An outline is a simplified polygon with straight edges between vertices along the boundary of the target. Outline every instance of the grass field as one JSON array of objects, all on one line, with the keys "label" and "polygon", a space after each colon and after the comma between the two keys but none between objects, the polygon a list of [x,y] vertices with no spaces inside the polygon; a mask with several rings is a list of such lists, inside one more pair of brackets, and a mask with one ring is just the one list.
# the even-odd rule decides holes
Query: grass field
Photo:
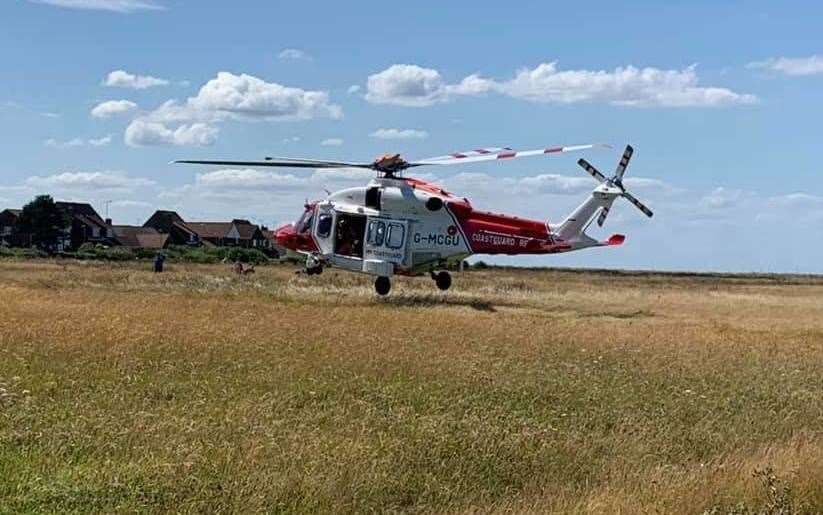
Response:
[{"label": "grass field", "polygon": [[282,266],[262,267],[250,280],[233,277],[228,266],[171,265],[168,273],[152,275],[147,264],[62,263],[46,261],[0,261],[0,512],[255,512],[450,512],[733,513],[823,512],[823,279],[796,277],[725,277],[500,270],[472,271],[456,276],[452,292],[438,293],[429,278],[399,279],[389,299],[375,299],[369,278],[330,271],[311,279]]}]

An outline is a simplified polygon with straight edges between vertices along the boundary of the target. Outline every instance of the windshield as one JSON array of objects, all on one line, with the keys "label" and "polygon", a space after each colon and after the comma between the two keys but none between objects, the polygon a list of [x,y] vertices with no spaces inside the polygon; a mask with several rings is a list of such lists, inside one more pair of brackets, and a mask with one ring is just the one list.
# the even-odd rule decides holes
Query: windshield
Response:
[{"label": "windshield", "polygon": [[295,222],[295,228],[298,233],[306,232],[310,229],[313,217],[314,212],[314,208],[312,207],[304,211],[304,212],[297,222]]}]

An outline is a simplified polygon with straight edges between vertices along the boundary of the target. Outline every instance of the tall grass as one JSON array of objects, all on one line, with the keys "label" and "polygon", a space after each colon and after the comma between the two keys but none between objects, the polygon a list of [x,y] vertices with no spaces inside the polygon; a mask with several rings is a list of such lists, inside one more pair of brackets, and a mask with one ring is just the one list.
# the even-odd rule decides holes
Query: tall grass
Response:
[{"label": "tall grass", "polygon": [[813,513],[823,510],[823,283],[812,278],[720,278],[592,274],[552,271],[485,270],[456,275],[453,292],[439,293],[428,278],[397,280],[391,298],[375,298],[368,278],[332,271],[310,278],[283,267],[262,267],[252,279],[233,277],[229,266],[171,264],[167,273],[151,274],[146,263],[71,263],[0,261],[0,512],[203,511],[367,512],[616,512],[721,513],[784,509]]}]

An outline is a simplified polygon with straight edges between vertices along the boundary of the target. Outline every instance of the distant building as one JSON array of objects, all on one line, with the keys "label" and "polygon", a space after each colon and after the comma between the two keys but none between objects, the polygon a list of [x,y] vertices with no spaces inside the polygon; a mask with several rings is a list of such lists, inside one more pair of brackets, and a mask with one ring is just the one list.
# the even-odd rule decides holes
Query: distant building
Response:
[{"label": "distant building", "polygon": [[66,215],[70,222],[58,244],[58,251],[70,251],[75,250],[85,243],[97,243],[105,245],[116,244],[110,222],[103,220],[90,204],[84,203],[57,201],[56,206]]},{"label": "distant building", "polygon": [[257,248],[261,250],[270,250],[270,243],[262,231],[260,227],[246,220],[235,219],[230,222],[189,222],[188,224],[199,236],[202,241],[215,246],[234,246],[246,248]]},{"label": "distant building", "polygon": [[31,240],[19,234],[18,226],[20,214],[22,213],[22,209],[6,209],[0,212],[0,246],[28,246]]},{"label": "distant building", "polygon": [[[90,204],[84,203],[58,201],[54,204],[65,215],[68,222],[61,235],[59,236],[55,250],[59,252],[75,250],[85,243],[89,242],[107,245],[116,244],[113,240],[113,232],[108,221],[103,220]],[[24,247],[30,246],[32,239],[31,234],[22,232],[19,227],[19,220],[22,210],[18,209],[6,209],[0,213],[0,244],[9,246]]]},{"label": "distant building", "polygon": [[198,234],[174,211],[158,210],[143,224],[143,227],[154,228],[160,233],[168,234],[170,243],[176,245],[199,245],[202,243]]},{"label": "distant building", "polygon": [[144,227],[150,227],[155,229],[159,232],[169,234],[172,244],[178,244],[220,246],[233,246],[245,248],[256,248],[265,252],[271,252],[272,248],[271,241],[259,226],[242,219],[235,219],[229,222],[198,222],[184,221],[177,212],[158,210],[144,223]]},{"label": "distant building", "polygon": [[152,227],[147,227],[123,225],[112,225],[115,241],[121,246],[132,249],[147,249],[158,250],[166,248],[170,242],[170,235],[167,233],[162,233]]},{"label": "distant building", "polygon": [[[172,245],[235,247],[258,249],[270,255],[278,255],[273,233],[264,226],[259,226],[243,219],[234,219],[228,222],[186,222],[176,211],[158,210],[141,226],[113,225],[110,219],[103,219],[89,203],[57,201],[55,205],[69,221],[58,241],[55,250],[59,252],[74,251],[86,242],[110,246],[122,246],[133,249],[162,249]],[[31,235],[19,232],[20,209],[6,209],[0,212],[0,245],[26,247],[31,245]]]}]

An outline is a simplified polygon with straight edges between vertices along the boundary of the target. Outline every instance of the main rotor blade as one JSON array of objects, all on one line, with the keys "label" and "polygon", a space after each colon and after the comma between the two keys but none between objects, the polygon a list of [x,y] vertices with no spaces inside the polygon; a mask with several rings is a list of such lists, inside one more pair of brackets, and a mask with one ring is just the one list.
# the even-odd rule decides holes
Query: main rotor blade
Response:
[{"label": "main rotor blade", "polygon": [[552,147],[534,150],[522,151],[504,150],[497,152],[483,154],[471,155],[460,154],[447,157],[431,158],[412,162],[409,164],[413,166],[432,165],[450,165],[509,159],[539,155],[563,153],[568,152],[589,149],[597,147],[608,147],[608,145],[598,144],[585,144],[587,145],[564,146]]},{"label": "main rotor blade", "polygon": [[625,198],[639,209],[647,216],[651,218],[653,216],[653,212],[628,192],[623,192],[622,195]]},{"label": "main rotor blade", "polygon": [[626,169],[634,151],[632,145],[627,145],[622,157],[615,172],[615,177],[617,182],[621,182]]},{"label": "main rotor blade", "polygon": [[579,165],[597,180],[602,183],[606,182],[606,177],[587,161],[581,158],[578,162]]},{"label": "main rotor blade", "polygon": [[176,164],[197,164],[210,165],[233,166],[264,167],[314,168],[341,168],[348,167],[373,169],[373,163],[356,163],[329,161],[309,160],[285,158],[277,158],[277,160],[273,159],[269,159],[262,161],[242,161],[220,160],[177,160],[172,162]]},{"label": "main rotor blade", "polygon": [[438,161],[454,159],[462,159],[482,155],[486,155],[499,153],[503,151],[510,151],[513,149],[509,147],[487,147],[483,148],[479,148],[468,151],[463,151],[453,152],[449,154],[425,159],[420,162]]}]

